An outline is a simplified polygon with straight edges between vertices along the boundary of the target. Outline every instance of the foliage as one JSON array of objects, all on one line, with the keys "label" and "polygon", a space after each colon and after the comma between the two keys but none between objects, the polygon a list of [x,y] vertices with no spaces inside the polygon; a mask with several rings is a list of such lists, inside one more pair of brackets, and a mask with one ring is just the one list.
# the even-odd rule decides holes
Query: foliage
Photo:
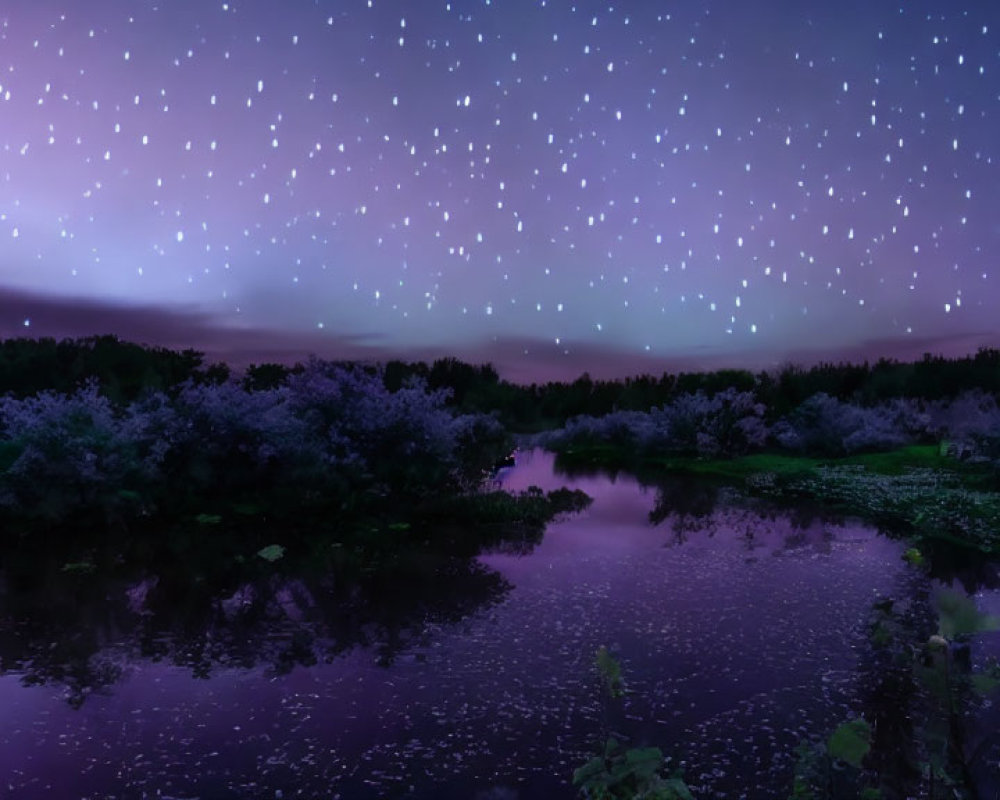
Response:
[{"label": "foliage", "polygon": [[862,515],[895,530],[914,534],[920,539],[946,541],[988,552],[1000,551],[1000,494],[970,489],[960,473],[938,469],[918,468],[905,470],[899,474],[880,474],[866,469],[864,465],[844,462],[833,466],[820,466],[780,487],[781,494],[815,497]]},{"label": "foliage", "polygon": [[47,392],[23,399],[0,397],[0,436],[4,442],[8,467],[0,478],[0,507],[23,509],[35,516],[54,520],[67,515],[77,508],[104,503],[114,507],[122,499],[117,491],[156,474],[155,455],[146,445],[144,426],[116,415],[109,401],[97,391],[96,385],[91,384],[69,395]]},{"label": "foliage", "polygon": [[840,401],[821,392],[812,396],[774,428],[774,438],[784,449],[818,455],[839,456],[861,451],[891,449],[910,442],[889,406],[867,408]]},{"label": "foliage", "polygon": [[189,380],[169,395],[152,391],[131,403],[115,405],[92,383],[67,394],[46,392],[22,398],[0,397],[0,508],[9,514],[62,522],[84,512],[122,519],[155,512],[159,514],[202,513],[201,522],[209,525],[221,505],[274,509],[336,508],[349,513],[371,507],[388,497],[408,508],[427,498],[472,491],[482,484],[491,465],[511,448],[507,434],[494,418],[484,415],[457,415],[446,406],[447,395],[413,381],[391,393],[378,369],[340,366],[314,359],[277,387],[250,391],[234,380],[217,383]]},{"label": "foliage", "polygon": [[730,388],[710,396],[700,392],[678,396],[672,403],[650,413],[657,427],[663,431],[669,450],[683,454],[714,457],[719,456],[732,457],[761,447],[767,439],[767,429],[763,420],[765,408],[755,398],[752,392],[740,392]]},{"label": "foliage", "polygon": [[609,738],[605,745],[603,755],[595,757],[573,772],[573,784],[579,787],[583,796],[589,800],[693,800],[693,796],[681,777],[664,778],[659,773],[664,761],[661,750],[655,747],[624,749],[615,738]]},{"label": "foliage", "polygon": [[992,657],[987,660],[982,671],[971,676],[972,687],[979,693],[983,695],[987,695],[997,690],[1000,686],[1000,664],[996,657]]},{"label": "foliage", "polygon": [[859,798],[881,798],[880,788],[868,785],[871,775],[863,770],[862,766],[871,749],[873,732],[868,722],[859,717],[842,723],[834,730],[824,743],[801,742],[797,749],[797,757],[789,800],[855,800]]},{"label": "foliage", "polygon": [[230,369],[221,363],[205,368],[202,354],[192,350],[177,352],[162,348],[148,347],[123,341],[111,335],[59,341],[49,338],[34,339],[20,338],[0,341],[0,390],[21,398],[45,392],[69,394],[91,382],[99,386],[101,393],[114,403],[133,402],[149,392],[167,391],[187,381],[218,383],[228,379]]},{"label": "foliage", "polygon": [[611,445],[620,451],[630,450],[645,456],[666,454],[733,457],[761,447],[767,439],[763,405],[756,402],[752,393],[728,389],[710,396],[701,392],[678,396],[673,402],[645,413],[637,411],[617,411],[598,418],[582,416],[571,419],[562,430],[539,438],[546,447],[560,451],[603,444]]},{"label": "foliage", "polygon": [[872,733],[870,725],[864,719],[854,719],[840,725],[831,735],[828,741],[828,751],[831,757],[841,760],[857,769],[861,767],[862,762],[870,750]]},{"label": "foliage", "polygon": [[546,492],[536,486],[531,486],[518,493],[497,490],[466,493],[436,501],[428,507],[428,514],[437,520],[449,520],[459,523],[470,523],[474,521],[482,525],[521,526],[531,529],[540,529],[556,516],[582,511],[592,502],[590,497],[580,490],[562,489]]},{"label": "foliage", "polygon": [[942,589],[934,596],[939,618],[939,634],[947,639],[953,639],[973,635],[977,633],[1000,630],[1000,617],[989,615],[978,610],[973,599],[964,593],[950,589]]},{"label": "foliage", "polygon": [[612,656],[605,645],[598,647],[595,657],[595,664],[603,686],[612,698],[620,697],[626,692],[619,661]]},{"label": "foliage", "polygon": [[285,549],[282,545],[276,544],[271,544],[259,550],[257,553],[259,557],[269,562],[274,562],[281,559],[285,553]]},{"label": "foliage", "polygon": [[[604,742],[601,754],[594,757],[573,772],[573,783],[586,800],[694,800],[680,772],[665,778],[660,773],[665,761],[661,749],[653,747],[624,748],[613,734]],[[607,698],[617,703],[625,694],[620,662],[611,655],[606,646],[601,645],[595,653],[595,664],[603,687],[607,692]]]}]

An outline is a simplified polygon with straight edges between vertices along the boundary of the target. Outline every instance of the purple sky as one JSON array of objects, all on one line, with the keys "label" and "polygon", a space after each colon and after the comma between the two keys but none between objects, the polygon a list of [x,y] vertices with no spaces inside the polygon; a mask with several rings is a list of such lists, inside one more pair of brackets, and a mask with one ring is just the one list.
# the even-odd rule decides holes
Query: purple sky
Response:
[{"label": "purple sky", "polygon": [[103,333],[252,360],[306,354],[359,357],[456,355],[497,361],[504,373],[523,378],[778,363],[788,358],[917,356],[925,350],[955,354],[1000,343],[1000,174],[1000,3],[773,0],[595,4],[533,0],[281,0],[164,0],[6,0],[0,10],[0,336]]}]

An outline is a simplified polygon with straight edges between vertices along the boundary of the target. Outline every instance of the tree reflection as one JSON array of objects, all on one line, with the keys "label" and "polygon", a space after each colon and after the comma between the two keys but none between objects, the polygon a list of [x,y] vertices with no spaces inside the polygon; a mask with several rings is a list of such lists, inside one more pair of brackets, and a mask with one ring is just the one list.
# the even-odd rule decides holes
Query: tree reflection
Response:
[{"label": "tree reflection", "polygon": [[388,563],[372,564],[327,543],[272,564],[255,557],[213,556],[208,547],[172,551],[170,547],[148,541],[133,544],[131,556],[104,557],[96,552],[69,570],[43,552],[24,553],[0,567],[0,674],[20,674],[23,684],[64,686],[67,701],[78,709],[92,692],[106,691],[121,679],[129,664],[145,661],[169,663],[189,669],[196,677],[209,678],[219,670],[264,668],[275,674],[328,661],[357,647],[372,651],[378,664],[389,666],[402,652],[427,645],[433,630],[502,600],[511,587],[501,575],[474,560],[424,552],[399,552]]},{"label": "tree reflection", "polygon": [[711,482],[691,477],[684,476],[657,483],[655,504],[649,515],[650,523],[656,526],[671,518],[671,529],[673,533],[673,544],[684,544],[692,533],[703,532],[711,537],[715,534],[718,524],[715,512],[719,502],[719,487]]}]

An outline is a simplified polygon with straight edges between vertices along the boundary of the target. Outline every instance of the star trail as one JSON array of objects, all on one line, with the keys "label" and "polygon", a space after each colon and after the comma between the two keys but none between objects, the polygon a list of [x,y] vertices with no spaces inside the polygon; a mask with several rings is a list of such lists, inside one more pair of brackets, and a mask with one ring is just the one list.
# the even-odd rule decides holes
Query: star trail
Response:
[{"label": "star trail", "polygon": [[800,350],[828,351],[953,340],[995,345],[1000,327],[997,257],[1000,240],[1000,6],[993,3],[909,2],[629,2],[330,0],[267,2],[9,0],[0,9],[0,288],[12,293],[0,308],[6,335],[47,335],[33,304],[63,301],[196,314],[222,332],[269,332],[315,349],[347,340],[387,353],[473,354],[501,346],[527,362],[541,353],[598,353],[603,360],[706,357],[762,361]]}]

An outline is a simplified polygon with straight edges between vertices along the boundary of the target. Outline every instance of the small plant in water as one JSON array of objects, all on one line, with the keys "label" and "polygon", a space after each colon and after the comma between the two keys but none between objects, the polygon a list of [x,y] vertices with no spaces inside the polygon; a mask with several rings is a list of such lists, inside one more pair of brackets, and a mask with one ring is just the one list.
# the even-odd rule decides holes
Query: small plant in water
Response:
[{"label": "small plant in water", "polygon": [[69,573],[88,574],[96,571],[96,567],[91,561],[80,561],[78,562],[68,562],[62,566],[62,572]]},{"label": "small plant in water", "polygon": [[831,757],[842,761],[859,770],[863,760],[870,750],[872,733],[870,725],[864,719],[854,719],[842,724],[833,732],[828,742],[828,751]]},{"label": "small plant in water", "polygon": [[862,765],[871,748],[872,730],[868,722],[860,717],[845,722],[836,728],[824,744],[809,745],[806,741],[800,744],[790,800],[854,800],[858,798],[880,798],[880,789],[870,786],[865,786],[866,778],[862,771]]},{"label": "small plant in water", "polygon": [[285,548],[282,546],[277,544],[273,544],[265,547],[258,551],[257,554],[260,558],[270,562],[274,562],[282,558],[285,552]]},{"label": "small plant in water", "polygon": [[595,662],[603,687],[607,689],[609,695],[613,698],[620,698],[625,692],[625,687],[621,672],[621,667],[619,661],[611,655],[606,646],[601,645],[596,652]]},{"label": "small plant in water", "polygon": [[[586,800],[694,800],[680,772],[665,778],[660,773],[664,765],[664,756],[658,747],[640,747],[625,749],[614,736],[610,736],[603,745],[603,751],[573,772],[573,783]],[[603,687],[612,701],[618,701],[626,692],[619,661],[602,645],[595,653],[595,664]]]},{"label": "small plant in water", "polygon": [[691,793],[680,775],[664,778],[659,774],[664,762],[662,751],[655,747],[624,749],[616,739],[608,738],[602,755],[596,756],[574,772],[573,783],[580,788],[582,795],[589,800],[693,800]]}]

